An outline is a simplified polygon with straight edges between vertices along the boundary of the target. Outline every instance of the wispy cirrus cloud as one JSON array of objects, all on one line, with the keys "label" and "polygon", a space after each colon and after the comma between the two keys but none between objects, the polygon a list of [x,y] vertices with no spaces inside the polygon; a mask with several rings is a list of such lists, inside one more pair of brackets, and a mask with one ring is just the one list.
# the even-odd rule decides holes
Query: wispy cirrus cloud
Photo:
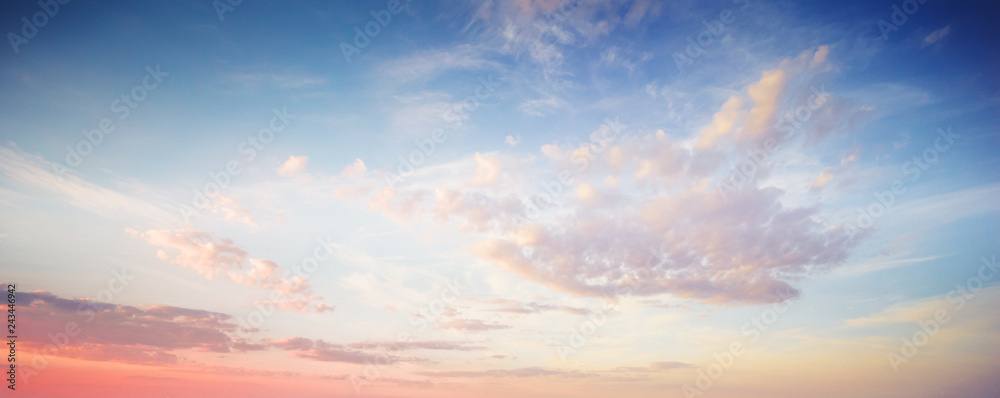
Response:
[{"label": "wispy cirrus cloud", "polygon": [[509,299],[496,298],[484,300],[485,303],[496,305],[488,311],[499,312],[524,314],[534,314],[551,311],[560,311],[574,315],[586,315],[590,313],[589,309],[569,306],[534,302],[523,302]]},{"label": "wispy cirrus cloud", "polygon": [[49,200],[53,198],[104,217],[119,220],[147,220],[161,223],[176,222],[177,218],[163,207],[127,194],[92,183],[74,174],[67,173],[60,175],[56,174],[56,163],[48,161],[39,156],[29,154],[16,147],[0,146],[0,172],[12,181],[23,187],[30,188],[20,192],[37,197],[40,200]]},{"label": "wispy cirrus cloud", "polygon": [[927,35],[924,39],[922,43],[924,47],[935,44],[950,34],[951,29],[950,25],[934,31]]}]

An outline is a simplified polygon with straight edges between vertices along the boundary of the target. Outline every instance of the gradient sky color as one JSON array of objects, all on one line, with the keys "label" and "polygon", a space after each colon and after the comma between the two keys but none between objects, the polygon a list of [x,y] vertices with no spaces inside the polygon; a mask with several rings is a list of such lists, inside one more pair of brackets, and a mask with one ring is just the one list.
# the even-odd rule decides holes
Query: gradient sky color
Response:
[{"label": "gradient sky color", "polygon": [[0,5],[0,25],[6,37],[0,61],[0,281],[17,286],[18,368],[16,396],[417,397],[996,397],[1000,322],[997,251],[1000,240],[1000,51],[994,2],[684,0],[344,1],[17,2]]}]

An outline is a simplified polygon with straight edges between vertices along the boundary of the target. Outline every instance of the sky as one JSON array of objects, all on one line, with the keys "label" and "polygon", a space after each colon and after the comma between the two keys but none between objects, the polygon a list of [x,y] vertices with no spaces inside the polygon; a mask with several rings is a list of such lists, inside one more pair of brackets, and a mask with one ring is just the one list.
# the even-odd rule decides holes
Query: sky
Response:
[{"label": "sky", "polygon": [[14,376],[3,385],[10,396],[423,397],[995,397],[1000,344],[1000,269],[996,261],[1000,232],[1000,50],[993,2],[932,0],[811,2],[743,0],[277,1],[204,0],[107,2],[16,0],[0,4],[0,182],[0,281],[14,294]]}]

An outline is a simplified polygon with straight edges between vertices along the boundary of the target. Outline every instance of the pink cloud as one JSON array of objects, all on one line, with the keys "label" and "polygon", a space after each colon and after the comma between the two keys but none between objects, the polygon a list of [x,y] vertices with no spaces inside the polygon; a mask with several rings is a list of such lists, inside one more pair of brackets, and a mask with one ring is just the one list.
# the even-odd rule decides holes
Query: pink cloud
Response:
[{"label": "pink cloud", "polygon": [[[425,184],[416,183],[387,188],[370,200],[369,207],[400,223],[427,218],[483,237],[470,252],[524,279],[573,295],[600,297],[667,294],[716,304],[749,304],[782,300],[782,295],[798,295],[793,283],[805,276],[821,273],[844,262],[853,244],[843,229],[826,223],[820,208],[799,208],[783,205],[783,191],[758,185],[770,168],[762,166],[754,182],[726,198],[713,188],[731,169],[731,158],[742,159],[747,151],[780,134],[772,127],[789,104],[798,104],[816,94],[808,88],[825,69],[817,67],[828,62],[830,49],[823,46],[782,61],[776,68],[765,72],[741,94],[727,100],[710,125],[685,138],[662,132],[636,132],[616,121],[608,121],[590,134],[587,141],[575,145],[543,144],[540,154],[517,159],[476,154],[474,183],[452,179],[443,184],[436,180],[433,196]],[[805,142],[815,143],[852,117],[836,100],[831,99],[812,115]],[[519,184],[503,184],[504,190],[496,190],[500,176]],[[454,326],[461,329],[463,320],[453,320]]]},{"label": "pink cloud", "polygon": [[[96,361],[103,361],[166,365],[178,363],[178,357],[170,351],[190,349],[209,352],[228,352],[232,340],[228,335],[237,328],[230,315],[202,310],[165,306],[155,306],[146,310],[134,307],[109,304],[77,299],[65,299],[46,292],[18,292],[18,300],[26,310],[22,312],[19,328],[23,328],[20,340],[25,346],[58,356]],[[45,347],[60,347],[56,351]]]},{"label": "pink cloud", "polygon": [[342,176],[350,178],[359,177],[364,176],[368,171],[366,166],[364,162],[360,159],[355,159],[355,161],[344,168],[344,169],[341,173]]},{"label": "pink cloud", "polygon": [[509,329],[510,326],[493,323],[489,323],[476,319],[461,319],[457,318],[442,322],[437,323],[440,329],[450,329],[470,331],[476,332],[481,331],[496,330]]},{"label": "pink cloud", "polygon": [[210,281],[221,275],[238,284],[273,291],[266,302],[258,302],[263,305],[274,304],[279,308],[300,312],[307,312],[311,309],[321,313],[331,308],[323,302],[323,298],[313,293],[306,276],[293,274],[270,260],[251,258],[247,252],[228,239],[215,240],[212,236],[204,232],[189,230],[151,230],[140,232],[130,229],[126,231],[134,237],[143,239],[150,244],[174,252],[173,258],[164,250],[157,250],[157,257],[183,267],[192,269]]},{"label": "pink cloud", "polygon": [[288,176],[294,175],[304,169],[308,161],[308,156],[290,156],[276,171],[278,174]]}]

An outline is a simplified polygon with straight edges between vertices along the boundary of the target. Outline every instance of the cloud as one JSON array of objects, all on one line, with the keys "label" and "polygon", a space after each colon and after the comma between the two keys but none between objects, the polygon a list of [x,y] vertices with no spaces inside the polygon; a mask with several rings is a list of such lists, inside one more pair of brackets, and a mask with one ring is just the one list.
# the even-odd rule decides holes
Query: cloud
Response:
[{"label": "cloud", "polygon": [[[793,110],[805,103],[811,93],[807,82],[815,81],[817,75],[826,71],[817,67],[826,63],[830,50],[829,46],[824,45],[812,50],[804,51],[797,56],[783,59],[776,68],[763,71],[759,80],[747,86],[745,93],[731,96],[714,115],[711,123],[698,132],[694,140],[695,147],[701,150],[720,150],[720,144],[726,143],[748,145],[757,145],[765,139],[778,136],[776,121],[781,117],[785,106]],[[833,106],[827,104],[819,111],[826,110],[829,114]],[[812,119],[822,119],[822,116],[813,115]],[[744,147],[737,145],[738,153]],[[811,124],[818,124],[816,120],[812,120]]]},{"label": "cloud", "polygon": [[298,350],[302,351],[311,349],[315,344],[312,340],[300,337],[280,339],[271,341],[270,344],[273,347],[285,350]]},{"label": "cloud", "polygon": [[654,370],[666,370],[675,369],[690,368],[694,366],[692,364],[674,361],[667,361],[665,362],[655,362],[650,365],[650,368]]},{"label": "cloud", "polygon": [[519,137],[515,137],[511,135],[507,135],[504,142],[511,146],[515,146],[520,142],[520,138]]},{"label": "cloud", "polygon": [[830,47],[827,45],[820,45],[814,54],[812,59],[810,63],[810,68],[814,68],[821,65],[825,63],[827,57],[830,51]]},{"label": "cloud", "polygon": [[308,156],[290,156],[276,171],[278,174],[288,176],[294,175],[304,169],[308,161]]},{"label": "cloud", "polygon": [[213,236],[203,232],[191,230],[149,230],[142,232],[129,229],[125,231],[133,237],[142,239],[153,246],[163,248],[174,252],[173,258],[164,250],[157,250],[157,257],[183,267],[191,269],[211,281],[221,275],[238,284],[272,291],[267,301],[257,303],[263,305],[275,304],[278,308],[293,310],[299,312],[307,312],[311,309],[321,313],[330,308],[323,301],[322,297],[315,295],[306,277],[301,275],[294,275],[270,260],[251,258],[248,253],[229,239],[216,240]]},{"label": "cloud", "polygon": [[[448,171],[475,162],[474,184],[452,178],[431,179],[430,173],[411,176],[406,185],[387,188],[370,200],[371,207],[392,219],[409,223],[431,219],[480,236],[469,252],[519,277],[562,292],[591,297],[617,297],[626,293],[647,296],[665,294],[717,304],[751,304],[781,300],[782,294],[794,297],[799,293],[791,283],[809,275],[821,274],[842,264],[857,243],[848,239],[844,227],[831,223],[820,207],[796,207],[786,204],[784,190],[760,185],[761,178],[726,197],[713,188],[732,170],[728,158],[741,159],[765,138],[778,134],[771,127],[784,103],[795,104],[813,94],[812,90],[787,89],[793,81],[797,86],[814,79],[809,65],[828,62],[828,48],[816,48],[781,61],[778,67],[761,73],[761,78],[747,87],[745,94],[728,98],[708,126],[685,138],[659,130],[633,131],[618,121],[609,120],[591,132],[587,140],[574,144],[549,143],[541,146],[540,153],[519,157],[477,154],[439,168]],[[842,114],[831,110],[829,114],[815,114],[811,123],[837,125]],[[808,138],[817,140],[830,129],[818,129]],[[453,320],[455,328],[464,328],[463,320]],[[498,184],[501,179],[517,183]]]},{"label": "cloud", "polygon": [[572,378],[585,378],[596,377],[596,374],[577,371],[567,371],[535,367],[526,367],[522,368],[477,371],[433,371],[415,372],[415,374],[431,377],[472,378],[492,377],[497,378],[528,378],[552,376],[556,376]]},{"label": "cloud", "polygon": [[414,358],[402,358],[383,351],[376,353],[370,353],[359,349],[355,349],[339,344],[334,344],[321,340],[314,340],[298,337],[270,341],[270,346],[292,352],[291,357],[324,362],[334,362],[358,364],[366,364],[375,363],[388,364],[403,361],[420,361]]},{"label": "cloud", "polygon": [[[47,292],[17,292],[19,304],[24,305],[23,322],[17,326],[23,330],[19,343],[32,350],[40,350],[54,341],[48,335],[53,331],[74,331],[53,355],[50,351],[46,354],[92,361],[121,362],[148,365],[179,365],[183,359],[178,352],[184,350],[219,353],[257,351],[272,348],[293,352],[292,357],[321,361],[362,364],[378,361],[419,361],[415,358],[406,358],[379,353],[371,353],[337,344],[297,337],[251,342],[235,336],[254,331],[239,327],[233,317],[227,314],[197,309],[158,305],[146,309],[79,299],[64,299]],[[401,349],[422,349],[467,351],[484,349],[461,342],[422,341],[405,344]]]},{"label": "cloud", "polygon": [[211,198],[209,210],[213,213],[223,215],[224,220],[238,222],[247,225],[256,230],[261,227],[251,213],[234,197],[219,193]]},{"label": "cloud", "polygon": [[455,351],[465,351],[484,350],[486,347],[472,345],[468,342],[453,342],[445,341],[430,340],[426,341],[396,342],[370,342],[352,343],[348,345],[352,348],[360,349],[385,347],[394,350],[413,350],[417,349],[430,350]]},{"label": "cloud", "polygon": [[[994,286],[987,285],[981,289],[971,293],[968,289],[959,290],[955,289],[946,294],[898,302],[879,311],[866,316],[845,320],[846,326],[853,328],[888,326],[900,324],[913,324],[935,318],[936,312],[943,311],[954,316],[960,311],[969,313],[980,314],[994,325],[990,330],[995,330],[998,317],[986,315],[998,313],[997,307],[993,305],[1000,296],[1000,286]],[[980,317],[965,318],[967,322]],[[972,307],[972,309],[965,309],[966,304]],[[976,278],[976,274],[971,272],[972,278]],[[984,257],[981,261],[990,261]],[[989,274],[988,270],[983,272]]]},{"label": "cloud", "polygon": [[768,131],[777,110],[779,99],[784,89],[788,76],[784,70],[779,69],[763,72],[761,79],[748,87],[747,92],[754,106],[747,112],[743,133],[747,135],[756,137]]},{"label": "cloud", "polygon": [[478,70],[487,69],[502,70],[502,65],[487,58],[488,52],[487,48],[463,44],[447,49],[437,49],[425,51],[404,57],[396,58],[381,65],[378,69],[380,77],[386,78],[395,84],[405,83],[410,81],[431,79],[443,72],[453,70]]},{"label": "cloud", "polygon": [[341,176],[349,178],[361,177],[365,175],[368,170],[364,162],[360,159],[355,159],[355,161],[344,168],[342,172],[341,171]]},{"label": "cloud", "polygon": [[919,220],[921,225],[939,225],[982,214],[988,214],[1000,212],[1000,202],[992,199],[1000,196],[1000,183],[995,183],[976,186],[965,189],[912,200],[900,204],[897,211],[902,214],[910,216],[912,220]]},{"label": "cloud", "polygon": [[724,103],[719,111],[713,115],[712,123],[698,133],[697,147],[705,149],[713,147],[718,139],[732,132],[737,122],[743,114],[743,99],[733,96]]},{"label": "cloud", "polygon": [[443,322],[439,322],[437,326],[441,329],[450,329],[479,332],[477,331],[499,330],[511,328],[510,326],[493,323],[487,323],[483,321],[475,319],[464,319],[456,318]]},{"label": "cloud", "polygon": [[[52,171],[57,169],[57,164],[47,161],[40,157],[23,152],[18,148],[0,146],[0,173],[20,185],[42,190],[44,193],[36,195],[28,189],[19,193],[33,196],[42,201],[56,199],[107,218],[122,220],[146,220],[162,223],[177,221],[176,217],[161,207],[129,195],[88,182],[71,173],[58,175]],[[123,186],[132,185],[123,182]]]},{"label": "cloud", "polygon": [[916,258],[906,258],[869,263],[863,263],[840,268],[830,274],[831,278],[848,278],[888,269],[913,265],[948,257],[954,254],[948,254],[946,255],[941,255]]},{"label": "cloud", "polygon": [[395,187],[390,186],[384,188],[377,193],[368,203],[369,208],[373,210],[380,211],[392,220],[405,225],[418,211],[419,205],[428,194],[421,191],[399,193]]},{"label": "cloud", "polygon": [[823,187],[826,183],[833,179],[833,174],[829,169],[824,171],[824,172],[817,176],[812,185],[812,187],[817,188]]},{"label": "cloud", "polygon": [[572,110],[572,108],[568,102],[558,97],[551,96],[543,99],[533,99],[522,102],[518,107],[519,110],[527,114],[535,116],[543,116],[559,112],[561,110]]},{"label": "cloud", "polygon": [[54,331],[76,330],[73,336],[67,336],[62,347],[53,355],[95,361],[105,361],[163,365],[177,364],[180,357],[170,352],[180,350],[191,350],[220,353],[229,352],[229,345],[235,341],[230,335],[238,328],[230,315],[209,311],[168,306],[154,306],[148,309],[77,299],[65,299],[43,291],[17,293],[19,305],[25,306],[17,328],[21,329],[19,343],[34,349],[40,349],[54,342],[48,336]]},{"label": "cloud", "polygon": [[236,73],[229,76],[230,80],[248,87],[256,87],[262,84],[269,84],[281,88],[299,88],[325,85],[328,81],[324,77],[300,74],[288,74],[274,73],[270,74],[264,73]]},{"label": "cloud", "polygon": [[927,46],[937,43],[945,37],[950,33],[950,25],[934,31],[926,36],[923,41],[922,46],[926,47]]},{"label": "cloud", "polygon": [[498,305],[498,306],[488,311],[527,314],[533,314],[551,311],[560,311],[575,315],[587,315],[591,312],[586,309],[563,305],[559,305],[545,304],[534,302],[523,303],[519,301],[506,299],[491,299],[485,301],[488,303]]},{"label": "cloud", "polygon": [[476,186],[480,187],[493,185],[497,180],[500,173],[501,165],[499,158],[491,156],[484,156],[477,152],[475,158],[477,165],[474,176],[469,183],[472,186]]}]

